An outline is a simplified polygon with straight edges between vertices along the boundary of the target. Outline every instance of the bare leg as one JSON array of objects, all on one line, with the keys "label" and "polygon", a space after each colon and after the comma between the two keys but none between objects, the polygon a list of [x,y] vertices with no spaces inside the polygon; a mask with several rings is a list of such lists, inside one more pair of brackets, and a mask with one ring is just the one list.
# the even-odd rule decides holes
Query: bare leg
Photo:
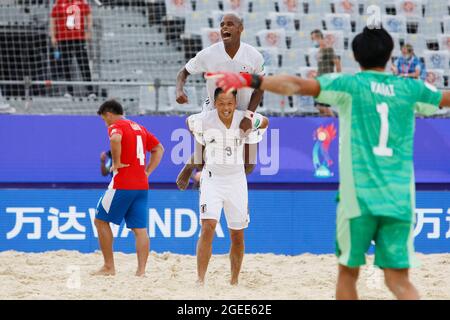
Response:
[{"label": "bare leg", "polygon": [[104,264],[102,268],[96,272],[92,273],[92,275],[115,275],[115,270],[113,252],[113,235],[109,223],[95,218],[95,225],[98,233],[98,237],[100,246],[104,259]]},{"label": "bare leg", "polygon": [[397,299],[402,300],[418,300],[420,299],[418,291],[410,281],[409,278],[409,269],[384,269],[385,282],[390,291],[395,295]]},{"label": "bare leg", "polygon": [[132,229],[135,235],[136,243],[136,250],[138,262],[138,267],[136,272],[136,276],[144,276],[150,248],[150,242],[146,228],[136,228]]},{"label": "bare leg", "polygon": [[238,285],[238,279],[242,264],[243,261],[245,245],[244,244],[244,230],[230,230],[231,244],[230,253],[229,258],[230,256],[231,270],[231,278],[230,285]]},{"label": "bare leg", "polygon": [[212,253],[212,243],[214,238],[217,221],[212,219],[203,219],[202,222],[201,235],[198,241],[197,246],[197,265],[198,279],[198,283],[203,284],[204,282],[205,276]]},{"label": "bare leg", "polygon": [[339,264],[338,278],[337,282],[336,295],[336,300],[357,300],[358,296],[356,286],[359,274],[359,268],[350,268]]}]

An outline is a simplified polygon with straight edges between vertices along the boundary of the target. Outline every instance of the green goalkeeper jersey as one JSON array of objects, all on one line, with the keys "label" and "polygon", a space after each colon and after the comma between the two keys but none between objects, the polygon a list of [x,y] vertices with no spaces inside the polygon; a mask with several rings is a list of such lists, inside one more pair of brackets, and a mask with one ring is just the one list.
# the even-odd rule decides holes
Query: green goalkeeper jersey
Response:
[{"label": "green goalkeeper jersey", "polygon": [[432,86],[418,80],[401,78],[387,73],[372,71],[364,71],[354,75],[338,74],[327,74],[318,78],[321,89],[317,102],[333,105],[339,107],[340,138],[339,136],[340,184],[339,192],[341,209],[346,218],[352,218],[364,215],[385,216],[408,221],[414,221],[415,197],[415,186],[413,160],[413,143],[415,127],[415,111],[429,116],[437,110],[442,98],[442,93]]}]

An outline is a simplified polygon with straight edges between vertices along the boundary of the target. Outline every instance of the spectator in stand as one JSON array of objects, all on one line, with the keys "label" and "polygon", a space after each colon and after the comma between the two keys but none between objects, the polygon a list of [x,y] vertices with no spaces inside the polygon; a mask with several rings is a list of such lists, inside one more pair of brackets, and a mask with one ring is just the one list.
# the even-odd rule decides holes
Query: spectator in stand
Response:
[{"label": "spectator in stand", "polygon": [[[92,29],[93,21],[90,6],[86,0],[57,0],[51,11],[50,28],[51,44],[60,57],[59,74],[67,81],[72,81],[71,70],[71,60],[75,57],[82,76],[83,81],[90,82],[91,78],[87,46],[87,41],[91,40],[92,36]],[[93,87],[90,85],[86,87],[89,98],[95,98]],[[73,94],[73,86],[68,86],[65,97],[71,98]]]},{"label": "spectator in stand", "polygon": [[406,44],[401,48],[402,56],[397,59],[396,63],[392,66],[392,70],[394,74],[407,78],[420,79],[424,66],[418,57],[415,55],[413,46],[410,44]]},{"label": "spectator in stand", "polygon": [[[311,39],[315,48],[319,49],[317,56],[317,76],[335,72],[339,73],[342,71],[340,58],[336,55],[334,50],[332,46],[330,46],[324,37],[323,32],[317,29],[311,32]],[[335,116],[329,105],[318,103],[316,103],[316,108],[319,109],[320,114],[324,116]]]}]

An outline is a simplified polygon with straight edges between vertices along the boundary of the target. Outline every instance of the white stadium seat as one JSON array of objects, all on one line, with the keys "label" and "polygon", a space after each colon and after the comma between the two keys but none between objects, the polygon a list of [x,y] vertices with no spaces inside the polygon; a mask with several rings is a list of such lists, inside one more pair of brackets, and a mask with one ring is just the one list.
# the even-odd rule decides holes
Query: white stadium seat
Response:
[{"label": "white stadium seat", "polygon": [[432,51],[426,50],[423,54],[427,70],[428,69],[443,69],[448,70],[449,68],[449,52],[444,50],[438,51]]},{"label": "white stadium seat", "polygon": [[256,35],[259,40],[261,47],[270,47],[274,48],[285,49],[287,48],[286,41],[286,34],[284,29],[275,29],[273,30],[265,30],[259,31]]}]

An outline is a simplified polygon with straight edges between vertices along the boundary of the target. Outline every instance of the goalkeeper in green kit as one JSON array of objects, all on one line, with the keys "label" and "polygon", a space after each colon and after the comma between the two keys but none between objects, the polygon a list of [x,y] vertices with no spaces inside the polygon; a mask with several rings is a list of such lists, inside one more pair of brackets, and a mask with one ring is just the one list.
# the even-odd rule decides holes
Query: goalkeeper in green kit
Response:
[{"label": "goalkeeper in green kit", "polygon": [[318,102],[337,106],[339,110],[340,132],[340,175],[339,200],[337,212],[336,252],[339,262],[339,271],[336,293],[336,299],[358,299],[356,285],[359,273],[359,267],[365,264],[365,255],[373,240],[375,244],[375,265],[383,269],[386,285],[398,299],[419,299],[419,294],[409,279],[409,268],[415,266],[413,236],[415,217],[415,188],[413,158],[413,144],[415,125],[415,112],[430,115],[442,106],[450,106],[450,92],[440,92],[434,87],[418,80],[401,78],[384,72],[394,47],[393,39],[384,28],[365,29],[351,42],[354,56],[362,71],[354,75],[338,74],[328,74],[311,80],[287,75],[279,75],[263,77],[249,74],[219,73],[206,75],[217,79],[217,85],[227,90],[251,87],[288,96],[296,94],[316,97]]}]

